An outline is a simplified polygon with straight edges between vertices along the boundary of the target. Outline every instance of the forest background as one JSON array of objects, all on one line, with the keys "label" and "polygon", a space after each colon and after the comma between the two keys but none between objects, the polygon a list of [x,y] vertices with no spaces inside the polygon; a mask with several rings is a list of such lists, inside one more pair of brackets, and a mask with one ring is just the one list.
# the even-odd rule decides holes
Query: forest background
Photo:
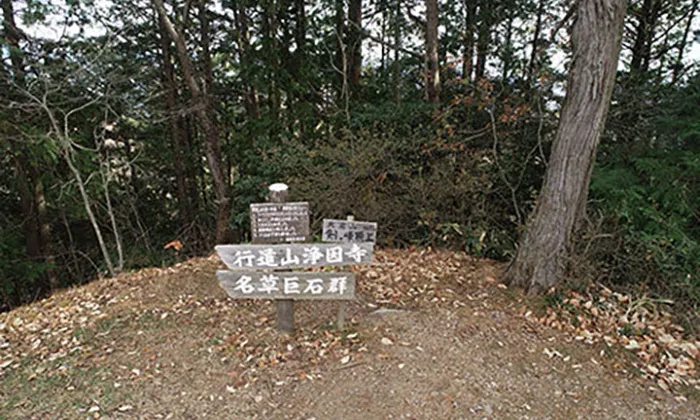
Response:
[{"label": "forest background", "polygon": [[[542,183],[563,100],[571,54],[569,31],[574,19],[572,3],[555,0],[450,1],[374,0],[299,0],[73,1],[1,0],[3,15],[0,118],[0,309],[6,310],[49,294],[53,290],[140,267],[168,265],[191,256],[211,253],[214,243],[246,241],[249,234],[248,205],[265,199],[266,185],[283,180],[291,186],[292,198],[311,202],[315,232],[323,219],[354,214],[357,220],[378,221],[380,246],[428,246],[460,249],[474,256],[506,261],[511,260]],[[678,318],[696,327],[700,311],[700,79],[697,55],[700,22],[697,0],[631,0],[626,18],[616,85],[592,178],[586,222],[578,229],[568,267],[570,288],[600,283],[657,299],[672,299]]]}]

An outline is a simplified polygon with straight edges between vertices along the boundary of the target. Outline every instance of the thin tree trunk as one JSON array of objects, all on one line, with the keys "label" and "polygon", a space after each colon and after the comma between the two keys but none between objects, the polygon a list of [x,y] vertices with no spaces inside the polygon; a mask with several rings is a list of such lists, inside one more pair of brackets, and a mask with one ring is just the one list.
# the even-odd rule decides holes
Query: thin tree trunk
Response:
[{"label": "thin tree trunk", "polygon": [[[93,212],[89,196],[85,189],[85,185],[79,170],[75,166],[72,159],[69,141],[66,139],[61,138],[59,141],[61,150],[61,154],[72,172],[77,184],[83,203],[84,207],[97,238],[110,277],[116,277],[116,272],[102,235],[101,229]],[[58,129],[56,133],[60,133]]]},{"label": "thin tree trunk", "polygon": [[635,40],[632,49],[632,58],[630,64],[630,69],[635,75],[640,75],[648,71],[655,30],[662,4],[662,0],[643,0],[642,7],[639,12],[637,29],[635,35]]},{"label": "thin tree trunk", "polygon": [[[269,104],[269,108],[272,121],[278,122],[280,118],[281,94],[278,83],[278,79],[281,66],[280,59],[281,50],[279,45],[277,32],[278,30],[278,15],[279,7],[276,0],[269,0],[264,3],[263,14],[263,36],[267,39],[266,46],[266,54],[269,64],[268,71],[270,83],[268,92]],[[271,133],[273,137],[278,136],[279,125],[275,124],[273,133]]]},{"label": "thin tree trunk", "polygon": [[[35,262],[43,262],[46,266],[44,279],[50,289],[55,289],[59,286],[55,271],[55,257],[52,250],[53,242],[50,224],[48,220],[43,182],[39,170],[32,166],[32,162],[25,160],[29,155],[24,146],[14,147],[10,141],[15,154],[16,169],[24,179],[20,179],[20,199],[24,217],[23,225],[25,230],[28,256]],[[10,47],[9,52],[14,82],[17,87],[25,88],[25,75],[23,58],[20,52],[20,41],[22,34],[16,25],[12,0],[2,0],[0,6],[3,12],[3,25],[6,42]]]},{"label": "thin tree trunk", "polygon": [[[233,1],[232,4],[234,16],[234,23],[237,33],[236,40],[238,47],[240,65],[244,66],[249,64],[250,44],[248,29],[248,17],[244,2],[239,2]],[[244,96],[245,105],[248,116],[251,120],[255,120],[259,119],[259,103],[257,89],[251,84],[245,87]]]},{"label": "thin tree trunk", "polygon": [[400,18],[401,20],[401,0],[396,0],[395,8],[393,16],[393,31],[394,43],[396,47],[394,51],[393,68],[393,78],[394,98],[394,102],[398,104],[401,102],[401,75],[400,52],[402,46]]},{"label": "thin tree trunk", "polygon": [[212,176],[216,198],[217,210],[216,243],[225,243],[228,237],[231,202],[229,194],[230,189],[225,177],[222,165],[218,123],[215,116],[215,110],[209,97],[198,84],[194,67],[188,54],[185,42],[168,17],[162,0],[152,0],[167,31],[175,43],[179,59],[183,72],[185,81],[197,105],[197,114],[205,134],[205,152]]},{"label": "thin tree trunk", "polygon": [[386,65],[386,61],[387,63],[386,57],[387,49],[385,44],[384,44],[386,36],[386,26],[387,16],[386,7],[382,11],[382,16],[380,30],[380,36],[381,60],[380,62],[382,78],[385,78],[386,70],[387,66]]},{"label": "thin tree trunk", "polygon": [[542,18],[544,11],[545,0],[540,0],[539,2],[536,19],[535,29],[532,42],[532,49],[527,69],[527,79],[528,83],[531,83],[533,78],[539,69],[538,61],[539,51],[540,36],[542,28]]},{"label": "thin tree trunk", "polygon": [[487,55],[491,37],[491,4],[486,0],[480,0],[478,14],[479,22],[478,29],[477,52],[477,60],[475,70],[475,80],[479,80],[483,78],[485,74],[486,63]]},{"label": "thin tree trunk", "polygon": [[694,0],[691,5],[691,9],[686,26],[683,33],[678,49],[678,56],[673,67],[671,84],[675,84],[678,80],[682,73],[683,69],[683,59],[685,50],[686,50],[688,38],[692,25],[696,10],[698,9],[698,1]]},{"label": "thin tree trunk", "polygon": [[355,96],[360,83],[362,64],[362,0],[349,0],[348,17],[349,26],[348,31],[348,76],[351,94]]},{"label": "thin tree trunk", "polygon": [[335,66],[338,70],[337,89],[338,101],[342,102],[347,92],[346,86],[348,78],[347,57],[345,42],[346,36],[345,14],[344,1],[337,1],[335,5],[335,12],[334,19],[336,44],[335,59]]},{"label": "thin tree trunk", "polygon": [[24,68],[23,59],[20,53],[20,40],[22,35],[15,23],[13,5],[12,0],[2,0],[0,6],[3,12],[3,26],[5,39],[11,48],[9,50],[15,84],[21,87],[24,86],[25,73]]},{"label": "thin tree trunk", "polygon": [[180,217],[185,226],[191,225],[189,198],[187,187],[185,162],[186,158],[183,152],[183,136],[182,127],[179,121],[177,91],[173,66],[171,61],[169,36],[165,27],[159,19],[163,69],[162,74],[162,81],[165,92],[165,99],[171,136],[171,142],[173,146],[175,171]]},{"label": "thin tree trunk", "polygon": [[121,238],[114,213],[111,203],[111,199],[109,191],[109,174],[110,170],[109,161],[109,156],[107,153],[105,160],[104,169],[101,169],[101,173],[103,184],[105,199],[108,213],[117,249],[118,263],[117,262],[116,272],[122,272],[124,265],[124,257]]},{"label": "thin tree trunk", "polygon": [[428,102],[436,104],[440,102],[440,79],[439,68],[438,45],[438,4],[437,0],[426,0],[426,45],[427,73],[426,94]]},{"label": "thin tree trunk", "polygon": [[516,256],[504,275],[504,281],[510,284],[523,287],[531,293],[543,292],[560,283],[565,275],[572,237],[581,202],[586,196],[599,139],[604,126],[614,85],[619,54],[622,29],[627,4],[627,0],[588,0],[579,2],[577,6],[577,19],[572,30],[573,57],[567,89],[566,99],[545,177],[545,181],[539,195],[534,213],[520,242]]},{"label": "thin tree trunk", "polygon": [[512,35],[513,25],[515,14],[511,12],[511,14],[507,21],[506,26],[506,31],[503,44],[503,57],[502,55],[503,66],[502,79],[504,84],[507,84],[509,74],[511,65],[512,58]]},{"label": "thin tree trunk", "polygon": [[31,177],[34,188],[34,201],[36,212],[36,218],[39,234],[39,240],[41,248],[41,256],[46,265],[45,278],[51,290],[58,289],[60,285],[56,276],[55,263],[55,257],[53,251],[53,237],[51,227],[47,213],[47,209],[44,188],[40,173],[36,168],[33,168]]},{"label": "thin tree trunk", "polygon": [[296,72],[298,76],[303,75],[303,69],[306,56],[306,23],[305,0],[295,0],[295,12],[296,16],[295,35],[296,50],[295,51]]},{"label": "thin tree trunk", "polygon": [[212,95],[213,75],[213,69],[210,48],[210,36],[209,19],[207,13],[207,0],[201,0],[199,6],[200,31],[201,37],[200,41],[202,48],[201,66],[204,74],[204,82],[202,92],[207,95]]},{"label": "thin tree trunk", "polygon": [[463,45],[463,62],[462,73],[464,79],[471,82],[474,64],[473,62],[474,56],[474,38],[476,27],[476,20],[477,0],[465,0],[465,29]]}]

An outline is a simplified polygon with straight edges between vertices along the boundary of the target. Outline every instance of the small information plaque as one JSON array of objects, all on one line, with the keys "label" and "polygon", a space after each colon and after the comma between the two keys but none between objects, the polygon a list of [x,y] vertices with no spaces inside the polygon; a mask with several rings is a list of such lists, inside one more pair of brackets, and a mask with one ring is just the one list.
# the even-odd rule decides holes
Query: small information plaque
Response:
[{"label": "small information plaque", "polygon": [[255,203],[250,205],[251,215],[251,231],[252,239],[256,243],[302,242],[310,240],[309,213],[309,207],[308,202],[293,202],[289,203]]},{"label": "small information plaque", "polygon": [[323,219],[323,225],[322,240],[325,242],[376,242],[377,223],[369,222],[363,222],[343,220]]}]

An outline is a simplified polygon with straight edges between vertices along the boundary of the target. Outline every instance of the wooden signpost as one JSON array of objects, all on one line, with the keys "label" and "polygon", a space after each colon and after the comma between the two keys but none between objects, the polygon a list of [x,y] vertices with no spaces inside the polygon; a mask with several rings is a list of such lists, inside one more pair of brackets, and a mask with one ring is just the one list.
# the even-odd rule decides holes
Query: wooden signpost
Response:
[{"label": "wooden signpost", "polygon": [[[323,224],[322,239],[324,242],[359,243],[365,242],[370,243],[376,242],[377,224],[372,222],[356,222],[353,215],[348,215],[346,220],[324,219]],[[339,307],[337,325],[340,330],[344,329],[345,317],[348,302],[342,301]]]},{"label": "wooden signpost", "polygon": [[[289,334],[294,333],[294,300],[304,299],[317,300],[349,300],[355,297],[356,278],[353,273],[304,272],[280,271],[302,268],[372,264],[374,255],[374,241],[359,242],[351,241],[339,243],[289,243],[307,241],[310,236],[308,203],[286,203],[289,188],[284,184],[274,184],[270,186],[270,203],[251,204],[251,229],[253,245],[217,245],[216,250],[221,259],[230,270],[218,270],[217,276],[222,287],[233,299],[276,299],[278,312],[278,331]],[[338,327],[343,329],[345,304],[341,305]],[[280,244],[272,244],[272,242],[288,242]]]}]

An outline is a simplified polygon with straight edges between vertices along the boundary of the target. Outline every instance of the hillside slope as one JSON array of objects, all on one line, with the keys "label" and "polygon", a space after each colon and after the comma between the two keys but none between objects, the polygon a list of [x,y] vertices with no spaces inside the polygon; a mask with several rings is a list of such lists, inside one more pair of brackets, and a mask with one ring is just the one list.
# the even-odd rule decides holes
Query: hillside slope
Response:
[{"label": "hillside slope", "polygon": [[167,269],[149,269],[58,293],[50,298],[0,316],[0,419],[67,419],[80,418],[141,419],[259,418],[263,419],[508,418],[700,418],[695,376],[668,392],[647,379],[632,365],[633,354],[619,346],[589,345],[575,339],[573,335],[545,326],[532,313],[538,309],[517,293],[496,282],[501,266],[453,252],[379,251],[374,265],[358,268],[359,298],[348,306],[348,328],[341,333],[333,328],[338,303],[298,302],[296,336],[280,338],[275,331],[275,307],[270,301],[232,301],[217,284],[214,271],[221,266],[216,257],[194,259]]}]

